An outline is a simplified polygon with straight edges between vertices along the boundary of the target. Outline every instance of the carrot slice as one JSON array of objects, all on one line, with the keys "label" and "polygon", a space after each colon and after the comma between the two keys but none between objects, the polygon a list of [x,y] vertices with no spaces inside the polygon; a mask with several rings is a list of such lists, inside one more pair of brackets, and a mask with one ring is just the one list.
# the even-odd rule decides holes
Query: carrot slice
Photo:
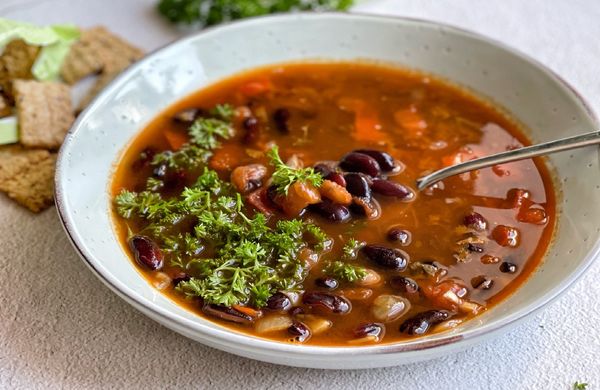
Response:
[{"label": "carrot slice", "polygon": [[175,130],[171,129],[166,129],[164,135],[172,150],[178,150],[185,144],[189,141],[188,135],[180,131]]},{"label": "carrot slice", "polygon": [[371,108],[363,99],[343,98],[338,103],[342,109],[353,111],[355,114],[355,128],[352,137],[358,141],[369,142],[380,142],[388,140],[386,136],[382,131],[381,132],[379,118],[376,111]]},{"label": "carrot slice", "polygon": [[241,86],[239,90],[244,95],[250,97],[258,95],[266,92],[272,89],[272,85],[270,80],[266,79],[260,79],[249,82]]},{"label": "carrot slice", "polygon": [[394,113],[394,118],[395,122],[412,135],[417,136],[422,135],[424,130],[427,128],[427,123],[414,105],[412,105],[405,109],[399,110]]},{"label": "carrot slice", "polygon": [[248,315],[253,318],[257,318],[262,314],[258,311],[252,308],[246,306],[238,305],[232,305],[233,308],[238,311],[247,315]]}]

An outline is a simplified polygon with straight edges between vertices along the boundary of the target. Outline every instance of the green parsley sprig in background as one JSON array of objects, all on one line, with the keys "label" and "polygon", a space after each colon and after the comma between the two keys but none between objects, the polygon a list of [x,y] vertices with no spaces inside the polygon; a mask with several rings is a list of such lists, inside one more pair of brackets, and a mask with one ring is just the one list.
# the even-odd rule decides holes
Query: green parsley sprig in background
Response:
[{"label": "green parsley sprig in background", "polygon": [[191,25],[197,23],[203,26],[209,26],[232,20],[283,12],[302,11],[344,11],[354,4],[354,0],[160,0],[158,4],[158,11],[172,23]]}]

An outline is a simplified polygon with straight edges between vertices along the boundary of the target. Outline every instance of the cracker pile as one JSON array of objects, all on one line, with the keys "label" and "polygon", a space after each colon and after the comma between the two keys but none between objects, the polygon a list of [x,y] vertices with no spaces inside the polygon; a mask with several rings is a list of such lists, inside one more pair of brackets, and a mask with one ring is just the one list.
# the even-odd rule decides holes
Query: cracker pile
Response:
[{"label": "cracker pile", "polygon": [[[101,26],[82,31],[81,39],[73,44],[61,68],[61,76],[64,82],[36,81],[32,76],[31,69],[39,52],[39,47],[29,45],[22,40],[15,40],[6,45],[0,57],[0,118],[16,114],[19,127],[19,145],[0,146],[0,190],[20,204],[34,212],[40,212],[53,205],[53,183],[56,154],[75,118],[75,112],[81,111],[105,85],[128,66],[143,56],[143,52]],[[95,84],[75,110],[72,104],[71,93],[71,86],[80,80],[93,75],[98,76]]]}]

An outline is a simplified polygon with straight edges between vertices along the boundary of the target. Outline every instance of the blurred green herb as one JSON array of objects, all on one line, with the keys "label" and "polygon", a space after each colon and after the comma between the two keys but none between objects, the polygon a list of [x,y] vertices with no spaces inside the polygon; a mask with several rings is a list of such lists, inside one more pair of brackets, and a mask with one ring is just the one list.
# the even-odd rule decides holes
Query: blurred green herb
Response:
[{"label": "blurred green herb", "polygon": [[160,0],[158,4],[158,11],[172,23],[183,24],[193,24],[197,23],[203,26],[209,26],[232,20],[283,12],[302,11],[344,11],[354,4],[354,0]]},{"label": "blurred green herb", "polygon": [[586,390],[588,385],[587,383],[581,383],[578,381],[576,381],[573,385],[573,390]]}]

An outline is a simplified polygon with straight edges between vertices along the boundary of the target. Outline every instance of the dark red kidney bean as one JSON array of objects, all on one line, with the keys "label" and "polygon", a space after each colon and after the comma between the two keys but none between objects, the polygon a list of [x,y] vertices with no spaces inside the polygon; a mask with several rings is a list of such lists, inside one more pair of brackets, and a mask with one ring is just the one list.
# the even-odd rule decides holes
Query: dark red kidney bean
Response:
[{"label": "dark red kidney bean", "polygon": [[275,111],[273,115],[273,119],[275,123],[277,128],[280,132],[285,134],[289,133],[288,121],[290,120],[291,114],[289,110],[285,108],[280,108]]},{"label": "dark red kidney bean", "polygon": [[348,208],[342,205],[336,204],[325,198],[322,202],[315,204],[310,205],[308,208],[309,210],[314,212],[329,220],[329,221],[341,223],[346,222],[350,219],[350,212]]},{"label": "dark red kidney bean", "polygon": [[366,178],[362,175],[358,173],[348,173],[343,176],[346,183],[346,190],[352,195],[370,200],[371,196],[371,190],[369,186],[369,183]]},{"label": "dark red kidney bean", "polygon": [[290,309],[289,313],[292,316],[302,315],[300,314],[305,314],[305,310],[301,307],[299,306],[297,306]]},{"label": "dark red kidney bean", "polygon": [[343,175],[341,173],[337,172],[333,172],[328,175],[324,178],[326,179],[336,183],[341,186],[344,187],[346,187],[346,182]]},{"label": "dark red kidney bean", "polygon": [[361,197],[353,196],[353,202],[350,206],[350,210],[354,213],[359,215],[364,216],[368,219],[377,219],[381,214],[381,208],[378,202],[374,199],[369,199]]},{"label": "dark red kidney bean", "polygon": [[488,223],[486,219],[480,214],[476,212],[472,212],[464,217],[463,224],[468,227],[477,231],[485,231],[487,227]]},{"label": "dark red kidney bean", "polygon": [[490,289],[493,285],[493,280],[486,277],[482,275],[475,277],[471,279],[471,284],[473,288],[486,290]]},{"label": "dark red kidney bean", "polygon": [[257,118],[253,117],[246,117],[242,123],[245,133],[242,140],[243,143],[248,144],[256,142],[258,140],[260,133],[259,122]]},{"label": "dark red kidney bean", "polygon": [[286,311],[290,309],[292,305],[290,300],[288,296],[280,292],[276,292],[267,300],[266,307],[271,310],[278,311]]},{"label": "dark red kidney bean", "polygon": [[137,263],[152,270],[157,270],[163,267],[163,255],[160,249],[156,243],[148,237],[140,235],[135,235],[129,239],[129,245],[134,255],[134,257]]},{"label": "dark red kidney bean", "polygon": [[411,241],[411,236],[410,232],[404,229],[400,228],[392,228],[388,231],[387,236],[388,240],[389,240],[393,242],[398,242],[400,245],[405,246],[409,245]]},{"label": "dark red kidney bean", "polygon": [[426,333],[431,327],[431,326],[448,319],[451,317],[451,313],[446,311],[436,310],[432,310],[420,313],[402,323],[399,328],[401,332],[406,333],[410,335],[421,335]]},{"label": "dark red kidney bean", "polygon": [[392,156],[385,152],[376,150],[368,149],[359,149],[353,151],[357,153],[365,154],[375,159],[378,163],[382,171],[387,172],[394,170],[397,166]]},{"label": "dark red kidney bean", "polygon": [[247,314],[236,310],[230,307],[220,305],[212,304],[207,304],[203,306],[202,310],[204,313],[226,321],[238,323],[247,324],[254,322],[254,318]]},{"label": "dark red kidney bean", "polygon": [[510,273],[512,274],[517,272],[517,265],[514,264],[509,262],[502,262],[499,268],[501,272],[506,273]]},{"label": "dark red kidney bean", "polygon": [[338,282],[335,278],[329,277],[325,277],[321,278],[317,278],[314,283],[319,287],[330,289],[332,290],[338,287],[339,283]]},{"label": "dark red kidney bean", "polygon": [[187,174],[182,170],[177,170],[179,171],[174,172],[171,174],[167,175],[166,179],[164,181],[164,186],[163,188],[168,191],[174,190],[185,183]]},{"label": "dark red kidney bean", "polygon": [[395,197],[405,201],[414,199],[415,193],[405,186],[391,181],[375,178],[377,179],[373,179],[371,186],[372,191],[385,196]]},{"label": "dark red kidney bean", "polygon": [[191,276],[183,272],[178,272],[177,274],[172,277],[172,282],[174,286],[177,286],[179,283],[190,280],[191,278]]},{"label": "dark red kidney bean", "polygon": [[314,171],[322,176],[324,177],[322,178],[327,178],[330,174],[334,172],[334,169],[327,164],[323,163],[319,163],[314,166]]},{"label": "dark red kidney bean", "polygon": [[399,292],[409,294],[414,294],[419,291],[419,287],[417,283],[412,279],[407,277],[400,276],[396,276],[391,278],[389,282],[390,286]]},{"label": "dark red kidney bean", "polygon": [[360,325],[352,331],[356,338],[361,338],[369,336],[374,336],[380,339],[384,336],[385,328],[383,324],[377,323],[366,323]]},{"label": "dark red kidney bean", "polygon": [[351,310],[351,303],[346,298],[336,295],[326,293],[314,292],[305,292],[302,298],[302,303],[309,306],[322,308],[334,314],[348,314]]},{"label": "dark red kidney bean", "polygon": [[346,171],[351,172],[358,172],[366,174],[370,176],[375,177],[381,173],[381,169],[377,161],[373,158],[365,154],[352,152],[345,155],[340,161],[339,167]]},{"label": "dark red kidney bean", "polygon": [[311,334],[310,330],[307,326],[300,322],[297,322],[297,321],[292,323],[288,329],[288,333],[289,333],[293,336],[295,340],[300,342],[304,342],[310,338]]},{"label": "dark red kidney bean", "polygon": [[203,111],[197,108],[188,108],[181,111],[180,111],[173,116],[173,120],[177,122],[186,124],[190,124],[195,121],[198,117],[202,116],[203,112]]},{"label": "dark red kidney bean", "polygon": [[408,261],[408,254],[399,249],[386,247],[375,245],[367,245],[360,249],[362,253],[371,261],[384,268],[402,271],[407,267]]}]

